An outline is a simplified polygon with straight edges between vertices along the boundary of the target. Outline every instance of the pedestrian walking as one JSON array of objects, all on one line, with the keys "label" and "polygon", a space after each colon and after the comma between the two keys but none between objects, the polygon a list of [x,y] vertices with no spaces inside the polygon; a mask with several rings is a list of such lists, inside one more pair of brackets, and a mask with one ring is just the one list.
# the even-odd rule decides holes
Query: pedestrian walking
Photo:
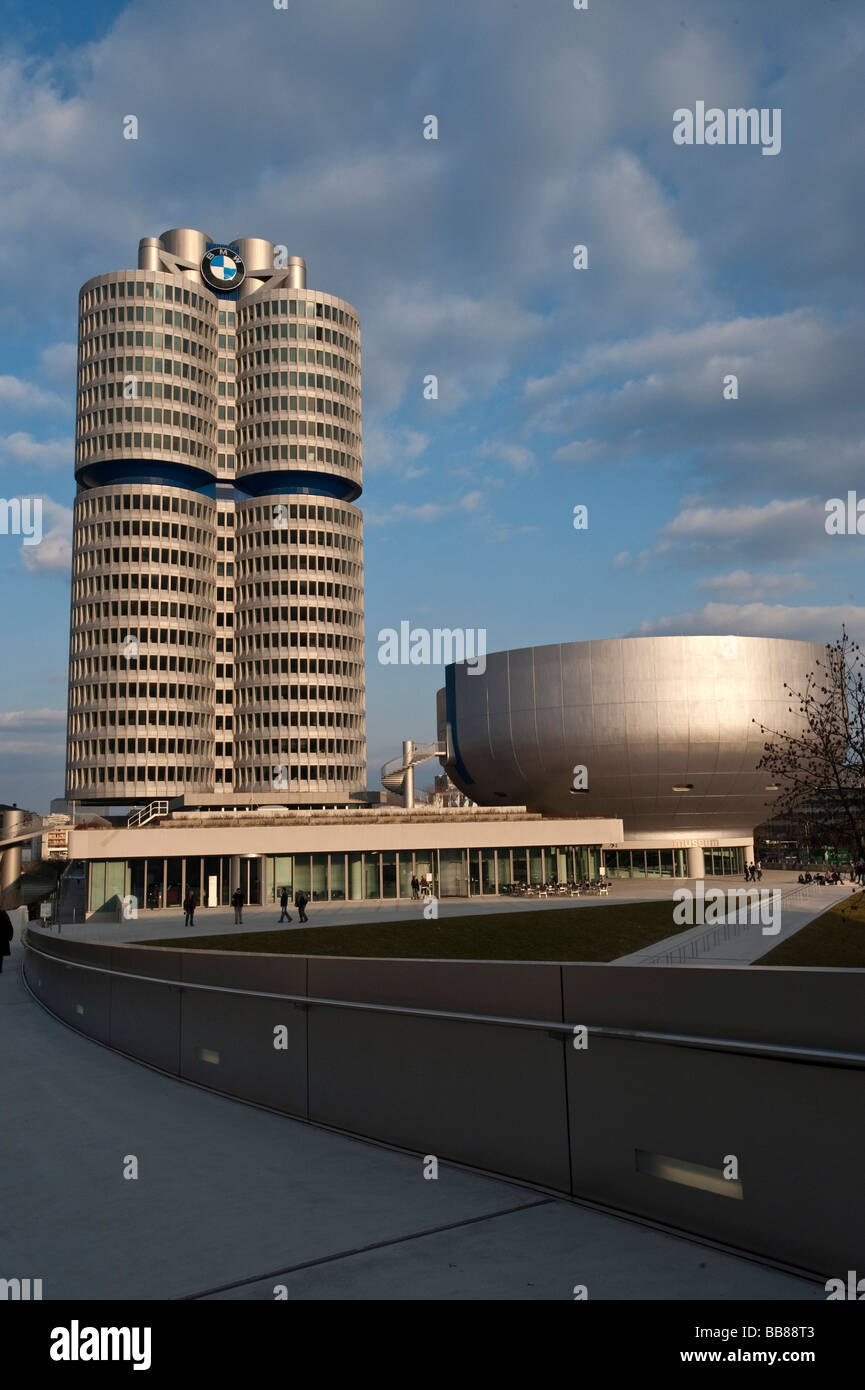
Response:
[{"label": "pedestrian walking", "polygon": [[235,924],[242,924],[242,911],[244,904],[244,895],[238,885],[233,893],[231,901],[234,908],[235,916]]},{"label": "pedestrian walking", "polygon": [[283,887],[280,894],[281,915],[279,921],[281,924],[284,919],[290,922],[293,920],[287,911],[289,900],[287,887]]},{"label": "pedestrian walking", "polygon": [[10,917],[5,910],[0,910],[0,973],[2,973],[3,963],[4,957],[11,955],[11,943],[13,936],[13,929]]},{"label": "pedestrian walking", "polygon": [[412,875],[411,881],[412,899],[415,900],[419,900],[420,894],[420,884],[416,875]]},{"label": "pedestrian walking", "polygon": [[309,900],[307,896],[302,890],[298,890],[296,895],[294,901],[299,913],[299,920],[302,924],[308,921],[305,910]]},{"label": "pedestrian walking", "polygon": [[192,927],[194,924],[194,913],[196,905],[196,898],[194,890],[190,888],[184,900],[183,906],[185,914],[185,927]]},{"label": "pedestrian walking", "polygon": [[763,876],[762,861],[757,861],[756,866],[757,880],[761,881]]}]

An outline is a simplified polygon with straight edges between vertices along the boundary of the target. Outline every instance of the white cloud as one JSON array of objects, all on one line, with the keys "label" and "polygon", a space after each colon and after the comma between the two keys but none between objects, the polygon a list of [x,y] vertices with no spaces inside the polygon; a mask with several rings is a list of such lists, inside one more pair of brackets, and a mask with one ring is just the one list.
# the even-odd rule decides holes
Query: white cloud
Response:
[{"label": "white cloud", "polygon": [[853,604],[797,607],[756,602],[740,605],[729,603],[710,603],[697,612],[687,612],[644,622],[635,635],[664,634],[676,635],[727,634],[795,638],[820,642],[831,642],[840,635],[842,625],[860,641],[865,637],[865,607]]},{"label": "white cloud", "polygon": [[0,729],[33,730],[65,726],[66,720],[66,711],[47,708],[32,710],[0,712]]},{"label": "white cloud", "polygon": [[43,537],[38,545],[22,545],[20,549],[21,558],[27,570],[33,573],[59,571],[69,574],[71,568],[72,550],[72,529],[73,511],[50,498],[42,497],[43,521]]},{"label": "white cloud", "polygon": [[729,573],[715,576],[701,580],[697,585],[698,590],[727,594],[733,596],[746,594],[755,599],[815,588],[815,582],[800,572],[786,573],[752,573],[745,570],[737,570]]},{"label": "white cloud", "polygon": [[52,468],[62,465],[71,466],[74,459],[74,445],[72,439],[43,442],[35,440],[31,434],[26,432],[17,432],[10,435],[0,437],[0,462],[21,465],[28,465],[40,468]]},{"label": "white cloud", "polygon": [[57,411],[71,408],[72,401],[53,391],[47,391],[32,382],[10,375],[0,375],[0,406],[8,410],[29,411]]},{"label": "white cloud", "polygon": [[12,758],[25,756],[30,757],[34,756],[63,754],[65,750],[65,743],[48,740],[5,740],[0,740],[0,756]]},{"label": "white cloud", "polygon": [[363,450],[364,470],[395,472],[408,479],[420,476],[427,470],[411,467],[412,463],[424,453],[430,441],[429,436],[405,427],[390,427],[385,424],[375,424],[364,427]]},{"label": "white cloud", "polygon": [[791,500],[775,499],[762,505],[714,506],[693,499],[669,522],[658,530],[656,543],[634,555],[626,550],[615,555],[613,567],[619,569],[630,567],[640,571],[663,557],[680,563],[708,564],[722,555],[742,554],[743,558],[796,557],[807,551],[815,551],[830,542],[825,530],[825,503],[819,498],[796,498]]},{"label": "white cloud", "polygon": [[475,452],[479,457],[497,459],[506,463],[516,471],[521,472],[528,471],[534,464],[535,460],[533,452],[525,447],[504,441],[487,441],[476,448]]},{"label": "white cloud", "polygon": [[644,282],[647,296],[653,301],[658,294],[658,280],[667,280],[675,297],[683,295],[697,263],[696,242],[683,233],[674,214],[672,202],[636,156],[630,150],[605,151],[602,163],[588,178],[585,194],[589,234],[584,240],[589,249],[589,271],[614,270],[617,275],[628,276],[630,289],[639,291],[640,281]]},{"label": "white cloud", "polygon": [[[812,484],[816,468],[829,486],[843,486],[865,464],[865,419],[857,364],[865,352],[865,330],[859,321],[837,322],[810,308],[772,316],[710,320],[695,327],[676,330],[665,326],[636,337],[589,345],[579,357],[525,383],[524,396],[531,427],[571,436],[553,455],[566,464],[628,461],[649,454],[686,459],[707,484],[727,493],[732,480],[740,490],[778,485],[779,474],[793,487]],[[738,399],[724,400],[724,382],[732,374],[738,381]]]},{"label": "white cloud", "polygon": [[367,524],[383,526],[398,522],[411,522],[432,523],[458,511],[476,512],[482,507],[483,495],[480,491],[472,491],[451,502],[426,502],[414,504],[396,503],[385,512],[366,512],[365,519]]},{"label": "white cloud", "polygon": [[73,342],[60,342],[48,346],[42,351],[40,360],[45,376],[52,380],[74,388],[75,375],[77,366],[77,345]]}]

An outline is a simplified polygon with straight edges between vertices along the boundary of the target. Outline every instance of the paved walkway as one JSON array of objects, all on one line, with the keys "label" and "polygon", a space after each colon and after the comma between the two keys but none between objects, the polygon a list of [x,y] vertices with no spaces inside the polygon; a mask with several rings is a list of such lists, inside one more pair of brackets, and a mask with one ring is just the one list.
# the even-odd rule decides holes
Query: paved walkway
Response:
[{"label": "paved walkway", "polygon": [[[440,1165],[438,1181],[424,1181],[420,1158],[341,1136],[175,1082],[76,1034],[44,1012],[27,993],[19,974],[22,947],[16,942],[0,980],[0,1097],[4,1139],[1,1277],[41,1278],[44,1299],[273,1299],[275,1285],[285,1285],[291,1300],[567,1300],[584,1283],[591,1299],[824,1300],[822,1285],[511,1184]],[[123,1179],[129,1155],[138,1158],[138,1180]]]},{"label": "paved walkway", "polygon": [[[769,882],[763,881],[758,887],[779,888],[786,896],[782,898],[780,912],[770,925],[781,925],[777,934],[767,934],[762,924],[736,924],[735,916],[731,917],[732,930],[726,938],[713,926],[698,925],[615,961],[616,965],[632,965],[681,964],[689,966],[725,965],[732,966],[747,966],[757,961],[779,943],[787,939],[836,903],[849,897],[854,890],[849,884],[834,887],[813,885],[796,894],[790,885]],[[688,954],[684,960],[658,960],[664,953],[681,947],[690,952],[692,942],[696,953],[693,957]],[[727,920],[722,918],[720,926]]]}]

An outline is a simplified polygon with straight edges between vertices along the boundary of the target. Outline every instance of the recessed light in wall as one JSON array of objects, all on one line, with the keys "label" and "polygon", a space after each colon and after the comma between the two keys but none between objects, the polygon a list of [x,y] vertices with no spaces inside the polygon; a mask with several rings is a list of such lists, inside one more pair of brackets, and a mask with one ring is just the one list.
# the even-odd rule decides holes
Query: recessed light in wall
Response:
[{"label": "recessed light in wall", "polygon": [[778,791],[781,789],[779,785],[775,784],[770,784],[765,787],[765,791]]},{"label": "recessed light in wall", "polygon": [[693,790],[693,784],[683,784],[681,785],[674,785],[672,789],[675,792],[683,793]]}]

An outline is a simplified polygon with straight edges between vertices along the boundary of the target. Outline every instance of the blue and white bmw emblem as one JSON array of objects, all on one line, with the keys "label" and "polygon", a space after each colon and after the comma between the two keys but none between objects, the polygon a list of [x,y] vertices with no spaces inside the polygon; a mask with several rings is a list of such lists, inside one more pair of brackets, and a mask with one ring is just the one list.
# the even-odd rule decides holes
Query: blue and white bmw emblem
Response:
[{"label": "blue and white bmw emblem", "polygon": [[236,250],[228,246],[213,246],[206,253],[201,264],[202,277],[213,290],[229,291],[236,289],[243,280],[245,273],[244,261]]}]

